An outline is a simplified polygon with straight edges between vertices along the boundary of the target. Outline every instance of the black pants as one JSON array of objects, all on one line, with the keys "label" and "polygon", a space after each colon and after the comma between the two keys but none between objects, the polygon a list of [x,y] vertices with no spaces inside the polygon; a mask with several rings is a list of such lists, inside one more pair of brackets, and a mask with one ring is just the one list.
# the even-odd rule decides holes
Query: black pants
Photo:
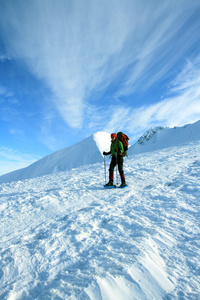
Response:
[{"label": "black pants", "polygon": [[[119,155],[117,155],[117,160],[118,168],[120,175],[124,173],[123,168],[123,156]],[[109,173],[112,174],[114,173],[114,169],[116,165],[116,157],[114,156],[112,156],[112,158],[109,169]]]}]

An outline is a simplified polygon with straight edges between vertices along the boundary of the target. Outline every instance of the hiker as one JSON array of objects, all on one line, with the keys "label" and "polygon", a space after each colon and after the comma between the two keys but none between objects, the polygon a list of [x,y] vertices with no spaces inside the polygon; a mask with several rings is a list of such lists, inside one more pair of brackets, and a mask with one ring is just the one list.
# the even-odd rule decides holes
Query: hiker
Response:
[{"label": "hiker", "polygon": [[105,185],[108,186],[113,186],[114,172],[115,165],[118,164],[118,169],[120,174],[121,180],[121,187],[125,187],[126,186],[125,177],[123,169],[123,160],[124,148],[122,143],[119,139],[118,141],[117,135],[116,133],[112,133],[111,136],[111,142],[110,151],[108,152],[103,151],[103,155],[112,155],[112,158],[109,169],[109,182]]}]

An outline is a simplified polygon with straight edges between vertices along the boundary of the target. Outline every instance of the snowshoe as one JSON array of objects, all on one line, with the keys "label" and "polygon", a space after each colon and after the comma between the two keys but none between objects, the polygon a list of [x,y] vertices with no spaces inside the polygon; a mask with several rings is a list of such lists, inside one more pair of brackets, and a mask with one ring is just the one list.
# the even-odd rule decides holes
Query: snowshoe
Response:
[{"label": "snowshoe", "polygon": [[116,188],[118,186],[114,185],[110,186],[104,185],[104,188],[109,189]]},{"label": "snowshoe", "polygon": [[126,182],[123,182],[120,186],[119,188],[124,188],[128,186]]},{"label": "snowshoe", "polygon": [[116,185],[113,184],[113,181],[109,181],[106,185],[103,186],[106,188],[116,188]]}]

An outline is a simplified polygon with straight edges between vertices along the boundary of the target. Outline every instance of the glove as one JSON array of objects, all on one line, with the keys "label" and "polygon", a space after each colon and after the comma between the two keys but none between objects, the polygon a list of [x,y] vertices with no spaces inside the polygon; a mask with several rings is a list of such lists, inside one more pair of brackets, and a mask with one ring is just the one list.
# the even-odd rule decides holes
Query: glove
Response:
[{"label": "glove", "polygon": [[122,154],[121,153],[120,149],[117,149],[116,147],[115,152],[117,152],[118,155]]},{"label": "glove", "polygon": [[110,155],[112,153],[110,152],[112,151],[106,152],[104,150],[103,155]]},{"label": "glove", "polygon": [[118,150],[116,147],[115,152],[118,154],[116,155],[123,156],[123,152],[122,154],[119,148]]}]

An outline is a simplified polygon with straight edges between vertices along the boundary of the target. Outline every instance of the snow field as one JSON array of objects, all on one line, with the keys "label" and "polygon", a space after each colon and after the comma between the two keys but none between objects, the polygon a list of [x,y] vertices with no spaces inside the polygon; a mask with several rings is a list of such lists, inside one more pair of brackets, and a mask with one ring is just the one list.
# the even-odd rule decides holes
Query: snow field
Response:
[{"label": "snow field", "polygon": [[200,190],[200,141],[185,146],[169,148],[128,157],[124,162],[126,179],[129,185],[127,189],[117,189],[107,190],[103,188],[104,180],[104,171],[103,162],[78,168],[73,170],[22,181],[13,182],[0,185],[0,216],[1,220],[0,239],[0,299],[88,299],[97,300],[116,299],[120,300],[139,299],[199,299],[200,291],[200,212],[199,208]]}]

